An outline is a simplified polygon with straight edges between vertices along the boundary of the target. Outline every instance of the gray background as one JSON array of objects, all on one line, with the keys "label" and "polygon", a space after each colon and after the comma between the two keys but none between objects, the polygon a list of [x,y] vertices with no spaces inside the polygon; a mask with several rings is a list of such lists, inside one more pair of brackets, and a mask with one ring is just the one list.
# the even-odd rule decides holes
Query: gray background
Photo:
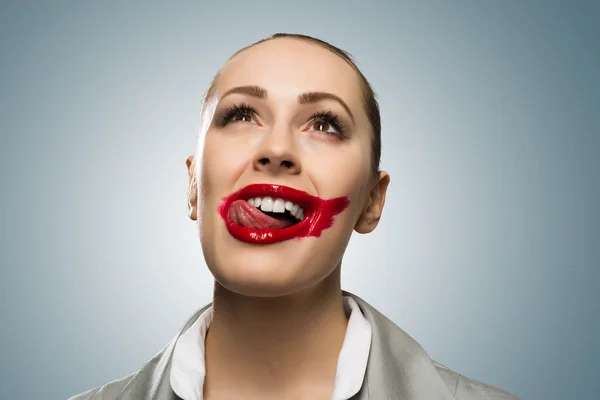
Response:
[{"label": "gray background", "polygon": [[600,388],[599,223],[600,5],[596,2],[469,1],[457,2],[289,2],[272,1],[180,2],[171,5],[146,2],[3,2],[0,11],[0,181],[1,253],[0,305],[0,399],[61,399],[136,370],[170,338],[193,311],[211,300],[212,279],[203,261],[193,223],[185,217],[186,156],[194,151],[201,95],[221,63],[237,49],[276,31],[297,32],[318,36],[352,52],[379,94],[383,118],[383,167],[391,173],[392,182],[382,223],[373,234],[353,237],[344,263],[343,287],[365,298],[419,341],[431,357],[468,376],[496,385],[526,399],[599,399]]}]

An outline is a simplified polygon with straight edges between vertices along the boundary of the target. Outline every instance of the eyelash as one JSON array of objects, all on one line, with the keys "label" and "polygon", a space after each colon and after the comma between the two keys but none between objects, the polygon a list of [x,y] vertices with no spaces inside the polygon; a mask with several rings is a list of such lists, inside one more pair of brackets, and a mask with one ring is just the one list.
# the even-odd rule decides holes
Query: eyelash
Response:
[{"label": "eyelash", "polygon": [[340,119],[337,115],[330,111],[322,111],[316,113],[311,116],[310,120],[313,124],[316,122],[326,123],[332,125],[336,131],[335,133],[321,132],[328,135],[335,135],[343,139],[347,138],[346,131],[346,127],[344,123]]},{"label": "eyelash", "polygon": [[245,115],[253,117],[257,114],[254,108],[247,104],[243,103],[239,105],[234,105],[224,110],[222,114],[219,119],[218,124],[219,127],[223,127],[233,120],[234,117]]},{"label": "eyelash", "polygon": [[[323,131],[317,131],[327,135],[334,135],[343,139],[347,138],[345,125],[336,114],[330,111],[321,111],[313,114],[309,119],[313,124],[317,122],[330,124],[336,131],[335,133],[331,133]],[[224,110],[220,117],[219,117],[217,125],[220,127],[224,127],[234,119],[239,116],[246,116],[255,117],[257,114],[256,110],[251,106],[242,102],[241,104],[232,106]]]}]

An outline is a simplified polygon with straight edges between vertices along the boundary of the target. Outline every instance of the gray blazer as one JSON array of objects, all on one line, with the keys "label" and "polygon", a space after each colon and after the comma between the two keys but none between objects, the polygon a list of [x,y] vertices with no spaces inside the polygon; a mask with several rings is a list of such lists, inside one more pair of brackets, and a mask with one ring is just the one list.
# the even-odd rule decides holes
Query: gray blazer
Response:
[{"label": "gray blazer", "polygon": [[[356,301],[372,328],[372,342],[365,379],[361,389],[351,400],[519,400],[518,398],[502,390],[465,377],[432,360],[418,343],[386,317],[360,298],[348,292],[343,292]],[[170,368],[172,355],[177,338],[191,326],[208,305],[192,316],[174,338],[138,371],[102,386],[70,398],[70,400],[180,400],[170,387]]]}]

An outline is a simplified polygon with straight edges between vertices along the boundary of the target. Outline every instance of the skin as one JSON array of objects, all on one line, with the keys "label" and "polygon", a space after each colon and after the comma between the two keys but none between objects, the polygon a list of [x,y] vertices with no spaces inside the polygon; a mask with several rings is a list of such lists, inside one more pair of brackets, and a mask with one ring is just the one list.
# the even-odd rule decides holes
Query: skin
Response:
[{"label": "skin", "polygon": [[[352,67],[336,55],[315,44],[296,39],[279,38],[251,47],[225,63],[213,98],[208,99],[196,155],[186,159],[189,179],[188,211],[191,219],[197,222],[204,258],[215,279],[214,318],[206,338],[206,375],[204,393],[205,399],[329,399],[332,395],[338,357],[346,331],[347,318],[344,312],[340,279],[341,261],[352,232],[369,233],[377,226],[384,206],[389,175],[383,171],[374,176],[370,167],[371,145],[371,129],[363,106],[359,79]],[[290,240],[270,245],[254,245],[241,242],[230,236],[217,210],[222,198],[251,183],[276,183],[293,187],[325,199],[342,196],[348,197],[351,203],[320,236]],[[342,120],[347,129],[346,140],[322,131],[323,127],[309,119],[318,111],[331,111]],[[219,128],[218,123],[222,111],[241,102],[256,108],[257,115],[235,121]],[[353,117],[336,100],[324,99],[315,104],[298,104],[298,96],[305,92],[325,92],[335,94],[347,104]],[[233,87],[256,85],[268,91],[266,100],[239,93],[224,95]]]}]

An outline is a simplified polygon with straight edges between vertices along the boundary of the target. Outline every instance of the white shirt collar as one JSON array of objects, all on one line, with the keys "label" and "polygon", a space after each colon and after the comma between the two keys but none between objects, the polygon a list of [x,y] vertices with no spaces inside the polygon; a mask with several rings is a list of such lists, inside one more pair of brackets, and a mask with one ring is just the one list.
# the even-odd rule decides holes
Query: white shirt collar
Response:
[{"label": "white shirt collar", "polygon": [[[365,318],[355,300],[348,296],[344,296],[344,307],[349,319],[343,344],[338,359],[333,395],[331,400],[346,400],[357,394],[362,386],[366,370],[370,348],[372,332],[370,324]],[[170,381],[172,388],[177,395],[184,400],[203,400],[203,385],[206,372],[205,367],[205,338],[213,316],[212,306],[203,312],[190,328],[179,337],[174,349],[171,366]]]}]

